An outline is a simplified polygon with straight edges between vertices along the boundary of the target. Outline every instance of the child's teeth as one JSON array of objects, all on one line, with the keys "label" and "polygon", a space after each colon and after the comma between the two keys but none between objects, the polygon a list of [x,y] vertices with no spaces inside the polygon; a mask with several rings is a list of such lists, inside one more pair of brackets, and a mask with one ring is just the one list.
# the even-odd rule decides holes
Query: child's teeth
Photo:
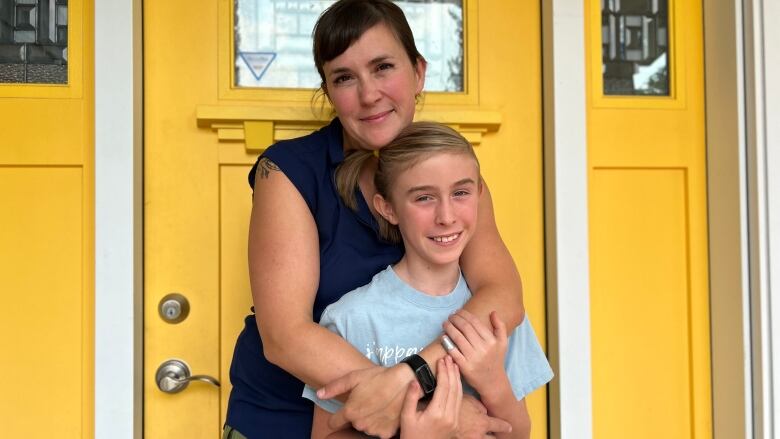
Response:
[{"label": "child's teeth", "polygon": [[452,241],[458,237],[459,235],[460,234],[456,234],[454,235],[447,236],[445,237],[434,237],[433,239],[437,242],[448,242]]}]

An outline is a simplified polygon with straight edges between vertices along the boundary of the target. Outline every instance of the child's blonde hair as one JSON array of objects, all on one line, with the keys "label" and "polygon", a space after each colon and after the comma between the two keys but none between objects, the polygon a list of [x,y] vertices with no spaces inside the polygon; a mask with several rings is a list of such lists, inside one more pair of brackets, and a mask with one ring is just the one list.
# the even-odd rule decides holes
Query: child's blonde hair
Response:
[{"label": "child's blonde hair", "polygon": [[[391,201],[390,195],[392,186],[399,174],[437,153],[462,154],[474,159],[479,174],[479,163],[470,143],[455,130],[439,123],[429,122],[416,122],[403,129],[395,139],[377,153],[378,162],[374,180],[377,192],[387,201]],[[376,152],[369,150],[358,149],[349,152],[337,169],[335,178],[338,192],[345,204],[354,211],[358,210],[355,196],[360,171],[366,162]],[[380,237],[394,243],[401,242],[401,235],[397,227],[381,217],[378,220]]]}]

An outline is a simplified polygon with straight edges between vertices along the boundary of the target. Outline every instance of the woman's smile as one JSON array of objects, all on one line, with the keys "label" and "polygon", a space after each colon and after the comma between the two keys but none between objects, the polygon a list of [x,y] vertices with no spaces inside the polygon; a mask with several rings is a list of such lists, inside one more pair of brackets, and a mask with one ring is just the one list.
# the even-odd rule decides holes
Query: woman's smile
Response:
[{"label": "woman's smile", "polygon": [[389,110],[377,113],[376,113],[372,115],[361,118],[360,117],[360,121],[373,123],[377,122],[381,122],[385,120],[387,116],[391,114],[394,110]]}]

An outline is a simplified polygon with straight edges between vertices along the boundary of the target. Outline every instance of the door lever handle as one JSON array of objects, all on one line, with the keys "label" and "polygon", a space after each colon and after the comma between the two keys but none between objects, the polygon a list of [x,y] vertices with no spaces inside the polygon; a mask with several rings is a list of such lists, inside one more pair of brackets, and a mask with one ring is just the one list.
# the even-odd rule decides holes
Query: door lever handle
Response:
[{"label": "door lever handle", "polygon": [[193,381],[198,381],[205,382],[220,388],[220,384],[218,380],[208,375],[191,375],[189,367],[183,361],[176,359],[169,359],[161,364],[157,369],[155,380],[158,388],[165,393],[177,393],[183,390]]}]

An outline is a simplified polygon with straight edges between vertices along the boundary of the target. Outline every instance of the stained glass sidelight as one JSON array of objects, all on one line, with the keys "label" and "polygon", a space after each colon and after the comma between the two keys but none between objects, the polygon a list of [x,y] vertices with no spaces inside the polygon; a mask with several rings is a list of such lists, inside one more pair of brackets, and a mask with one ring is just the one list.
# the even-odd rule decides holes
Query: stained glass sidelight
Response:
[{"label": "stained glass sidelight", "polygon": [[68,7],[67,0],[0,0],[0,83],[21,83],[66,84],[68,79],[67,68],[67,17]]},{"label": "stained glass sidelight", "polygon": [[[335,0],[234,0],[234,53],[235,85],[241,87],[318,88],[321,82],[313,62],[311,33],[317,18]],[[464,54],[463,47],[463,0],[400,0],[395,2],[404,11],[413,31],[417,48],[428,62],[425,89],[429,91],[463,91]]]},{"label": "stained glass sidelight", "polygon": [[638,95],[669,96],[669,27],[668,0],[601,0],[602,25],[603,90],[605,95]]}]

